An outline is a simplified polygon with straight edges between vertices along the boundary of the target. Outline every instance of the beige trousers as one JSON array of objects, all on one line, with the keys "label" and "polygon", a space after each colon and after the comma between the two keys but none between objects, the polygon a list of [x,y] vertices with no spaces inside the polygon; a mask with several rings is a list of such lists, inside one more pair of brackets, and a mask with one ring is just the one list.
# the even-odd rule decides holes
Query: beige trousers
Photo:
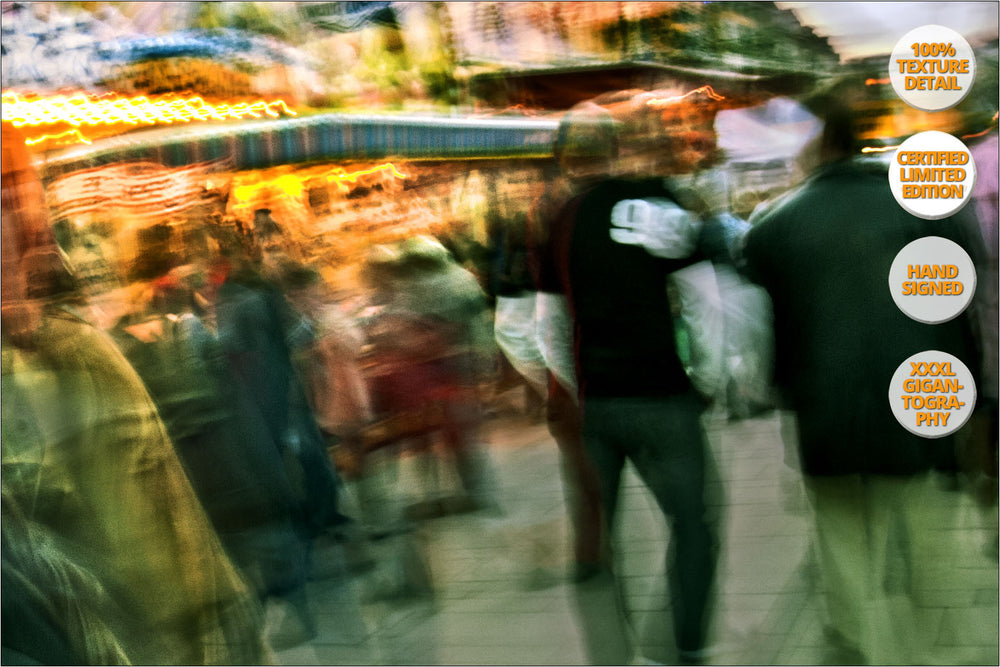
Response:
[{"label": "beige trousers", "polygon": [[900,477],[851,475],[832,477],[805,477],[805,485],[815,514],[816,544],[830,628],[849,644],[863,653],[869,664],[925,664],[933,635],[925,631],[917,601],[929,568],[927,541],[932,537],[929,476]]}]

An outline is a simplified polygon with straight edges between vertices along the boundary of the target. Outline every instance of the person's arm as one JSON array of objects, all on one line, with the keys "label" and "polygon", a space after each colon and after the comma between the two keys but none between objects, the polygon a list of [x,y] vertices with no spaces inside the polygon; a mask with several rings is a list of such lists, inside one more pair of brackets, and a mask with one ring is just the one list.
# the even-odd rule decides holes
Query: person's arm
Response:
[{"label": "person's arm", "polygon": [[654,256],[669,259],[682,259],[690,256],[697,250],[702,224],[699,218],[666,198],[649,197],[638,199],[624,199],[616,203],[611,212],[611,238],[618,243],[641,246]]}]

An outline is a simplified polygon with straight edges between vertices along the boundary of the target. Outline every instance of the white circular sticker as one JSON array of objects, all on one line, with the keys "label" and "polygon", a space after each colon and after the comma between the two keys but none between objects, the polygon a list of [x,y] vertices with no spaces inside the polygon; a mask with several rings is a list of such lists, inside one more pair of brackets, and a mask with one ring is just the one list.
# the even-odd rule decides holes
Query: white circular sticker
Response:
[{"label": "white circular sticker", "polygon": [[936,324],[951,320],[964,311],[971,301],[975,291],[977,280],[975,268],[971,258],[963,248],[951,240],[935,236],[928,236],[909,243],[898,253],[890,268],[888,280],[892,298],[900,309],[910,318],[923,323]]},{"label": "white circular sticker", "polygon": [[928,438],[943,437],[956,431],[970,418],[976,402],[976,389],[971,372],[957,357],[941,351],[925,351],[912,356],[901,364],[892,377],[889,389],[889,401],[894,415],[901,425],[913,434]]},{"label": "white circular sticker", "polygon": [[889,68],[890,81],[897,94],[906,103],[918,109],[930,112],[948,109],[958,104],[969,92],[975,79],[976,63],[974,52],[962,35],[947,27],[933,24],[919,27],[907,33],[897,42],[890,57]]},{"label": "white circular sticker", "polygon": [[895,198],[904,210],[920,218],[932,220],[948,217],[959,211],[969,201],[976,178],[975,164],[970,152],[963,142],[950,134],[938,131],[925,131],[917,134],[904,141],[895,152],[889,170],[890,188]]}]

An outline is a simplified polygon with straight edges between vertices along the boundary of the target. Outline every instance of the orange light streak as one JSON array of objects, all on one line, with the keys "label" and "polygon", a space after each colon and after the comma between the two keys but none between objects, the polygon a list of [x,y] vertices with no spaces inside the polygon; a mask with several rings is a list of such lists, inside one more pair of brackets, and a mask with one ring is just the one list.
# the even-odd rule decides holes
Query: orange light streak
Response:
[{"label": "orange light streak", "polygon": [[962,135],[962,140],[981,137],[995,130],[997,122],[1000,117],[1000,112],[996,112],[991,119],[990,126],[978,132],[970,134]]},{"label": "orange light streak", "polygon": [[705,85],[687,93],[672,97],[660,99],[652,99],[645,102],[651,106],[663,106],[680,101],[690,96],[700,93],[705,93],[709,98],[717,101],[725,99],[725,97],[716,93],[710,85]]},{"label": "orange light streak", "polygon": [[861,150],[862,153],[878,153],[891,151],[896,149],[900,146],[887,146],[883,147],[863,147]]},{"label": "orange light streak", "polygon": [[70,137],[80,142],[90,145],[93,143],[77,130],[75,129],[54,135],[44,135],[40,137],[28,139],[25,139],[25,144],[31,146],[47,140],[52,140]]},{"label": "orange light streak", "polygon": [[361,176],[371,174],[380,171],[388,171],[394,176],[401,179],[407,178],[404,174],[400,173],[396,168],[393,163],[387,163],[368,169],[350,173],[346,173],[340,168],[334,169],[332,174],[327,174],[327,180],[331,182],[335,180],[339,182],[347,181],[354,182]]},{"label": "orange light streak", "polygon": [[865,82],[865,86],[880,85],[886,85],[891,83],[891,79],[887,78],[877,79],[872,78],[868,78]]},{"label": "orange light streak", "polygon": [[259,118],[265,115],[276,118],[283,114],[298,115],[280,99],[268,102],[263,100],[247,103],[212,105],[199,96],[184,98],[170,97],[152,100],[147,97],[101,99],[97,96],[80,93],[69,96],[56,96],[47,98],[23,99],[16,92],[9,91],[2,94],[4,120],[12,122],[15,127],[47,125],[65,123],[75,127],[118,124],[141,125],[172,124],[176,122],[223,120],[240,120],[248,117]]},{"label": "orange light streak", "polygon": [[962,140],[977,138],[988,134],[995,129],[991,127],[975,133],[962,135],[961,138]]},{"label": "orange light streak", "polygon": [[[275,178],[252,184],[238,186],[232,191],[238,202],[237,206],[245,206],[259,190],[272,187],[280,189],[286,196],[297,197],[301,195],[305,189],[305,184],[310,178],[303,178],[293,174],[285,174]],[[387,171],[397,178],[404,179],[408,177],[397,170],[393,163],[386,163],[367,169],[348,173],[338,166],[326,174],[326,181],[331,182],[336,181],[341,189],[347,191],[344,181],[356,182],[359,177],[382,171]]]}]

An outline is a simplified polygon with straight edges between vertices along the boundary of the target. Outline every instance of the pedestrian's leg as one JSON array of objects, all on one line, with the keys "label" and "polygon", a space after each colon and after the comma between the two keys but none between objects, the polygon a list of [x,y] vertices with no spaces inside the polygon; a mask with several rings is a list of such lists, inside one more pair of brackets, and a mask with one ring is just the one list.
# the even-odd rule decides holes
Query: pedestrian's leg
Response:
[{"label": "pedestrian's leg", "polygon": [[718,504],[708,502],[706,495],[709,479],[714,477],[714,464],[701,429],[699,405],[694,397],[688,395],[662,401],[650,402],[642,417],[637,416],[632,420],[635,426],[628,450],[630,459],[669,520],[671,535],[668,557],[668,573],[676,642],[682,659],[696,660],[705,645],[712,604],[713,590],[718,553]]},{"label": "pedestrian's leg", "polygon": [[499,484],[488,451],[480,439],[481,421],[481,409],[472,391],[464,390],[458,394],[443,401],[445,420],[443,435],[445,444],[454,462],[465,492],[475,508],[498,513],[502,511],[498,498]]},{"label": "pedestrian's leg", "polygon": [[[933,568],[940,565],[931,558],[940,547],[934,537],[939,534],[934,527],[934,519],[940,515],[932,505],[932,488],[930,475],[923,474],[910,477],[877,477],[872,479],[872,502],[877,508],[874,513],[889,515],[882,523],[891,522],[898,538],[887,543],[884,555],[873,552],[873,560],[877,567],[885,568],[886,572],[876,570],[877,582],[891,575],[894,567],[900,570],[904,575],[893,589],[884,591],[882,608],[877,609],[878,615],[889,622],[875,639],[871,657],[873,663],[898,662],[909,664],[941,664],[943,656],[935,658],[931,655],[936,627],[934,620],[919,604],[933,575]],[[873,537],[879,533],[872,531]]]},{"label": "pedestrian's leg", "polygon": [[621,474],[625,461],[625,456],[620,435],[628,419],[619,408],[615,400],[590,399],[583,410],[582,434],[586,459],[592,471],[596,476],[599,498],[602,514],[603,529],[610,535],[610,528],[613,524],[617,503]]},{"label": "pedestrian's leg", "polygon": [[573,533],[574,554],[576,570],[574,578],[583,578],[597,570],[603,558],[601,525],[600,484],[597,473],[585,452],[582,431],[582,417],[580,407],[564,387],[553,376],[547,406],[548,428],[560,449],[561,468],[565,492]]},{"label": "pedestrian's leg", "polygon": [[[578,582],[573,591],[589,662],[593,664],[628,664],[633,658],[634,646],[619,588],[611,569],[606,570]],[[615,401],[590,400],[584,412],[583,431],[586,452],[597,478],[603,515],[602,521],[604,534],[609,534],[615,509],[620,477],[625,460],[614,435],[620,427]]]},{"label": "pedestrian's leg", "polygon": [[870,590],[870,566],[866,494],[859,476],[806,476],[804,482],[814,511],[817,553],[825,595],[829,626],[834,631],[836,639],[855,651],[863,651],[867,609],[866,603]]},{"label": "pedestrian's leg", "polygon": [[495,339],[503,356],[539,399],[544,400],[548,380],[545,362],[536,339],[535,295],[530,293],[524,296],[510,297],[498,297],[496,301],[494,329]]},{"label": "pedestrian's leg", "polygon": [[347,522],[347,518],[340,512],[340,490],[341,482],[328,453],[326,443],[318,428],[310,428],[307,436],[301,439],[299,458],[303,469],[310,528],[314,536],[321,534],[324,530],[342,525]]}]

